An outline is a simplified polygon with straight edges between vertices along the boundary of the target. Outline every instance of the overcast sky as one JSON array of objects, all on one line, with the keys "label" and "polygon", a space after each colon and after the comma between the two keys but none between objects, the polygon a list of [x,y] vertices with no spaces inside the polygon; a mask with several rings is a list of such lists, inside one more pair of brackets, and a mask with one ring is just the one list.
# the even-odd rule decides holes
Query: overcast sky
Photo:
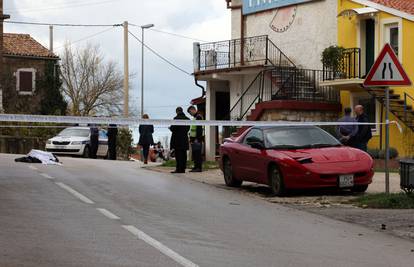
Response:
[{"label": "overcast sky", "polygon": [[[11,20],[21,21],[58,23],[95,24],[112,24],[121,23],[126,20],[133,24],[140,25],[151,23],[155,24],[155,29],[176,33],[208,41],[226,40],[230,38],[230,11],[226,9],[225,0],[97,0],[4,0],[4,12],[11,15]],[[145,64],[145,112],[149,114],[151,118],[167,119],[173,117],[176,105],[187,106],[190,100],[201,95],[201,89],[194,85],[194,78],[178,71],[166,64],[147,50]],[[189,72],[193,71],[192,54],[192,45],[194,41],[149,30],[146,34],[146,43],[162,55]],[[123,29],[119,27],[107,31],[91,39],[75,43],[73,47],[80,47],[89,42],[100,45],[105,56],[116,61],[121,69],[123,64]],[[139,110],[140,82],[141,45],[130,37],[130,72],[138,75],[132,80],[130,105],[132,109]],[[55,53],[60,54],[62,45],[67,41],[73,42],[103,31],[108,28],[65,28],[55,27],[54,41]],[[27,33],[47,47],[49,43],[49,37],[48,27],[42,26],[30,26],[5,24],[5,32]],[[141,33],[139,27],[131,27],[131,31],[140,37]],[[159,131],[158,136],[168,132],[164,129]]]}]

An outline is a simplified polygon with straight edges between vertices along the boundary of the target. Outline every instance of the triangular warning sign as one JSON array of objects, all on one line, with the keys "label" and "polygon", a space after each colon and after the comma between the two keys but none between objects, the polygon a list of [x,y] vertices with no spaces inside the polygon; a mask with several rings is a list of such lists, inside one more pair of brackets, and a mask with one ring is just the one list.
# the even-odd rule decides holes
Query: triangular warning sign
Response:
[{"label": "triangular warning sign", "polygon": [[364,84],[365,87],[375,87],[398,86],[410,86],[411,82],[409,78],[398,59],[394,51],[388,43],[387,43],[381,52],[366,78]]}]

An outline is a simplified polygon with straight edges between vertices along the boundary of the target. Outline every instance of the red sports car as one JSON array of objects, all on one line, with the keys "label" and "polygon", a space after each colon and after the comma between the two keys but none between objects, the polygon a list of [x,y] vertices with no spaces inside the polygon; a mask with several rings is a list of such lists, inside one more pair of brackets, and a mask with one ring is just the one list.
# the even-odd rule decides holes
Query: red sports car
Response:
[{"label": "red sports car", "polygon": [[220,148],[221,159],[220,163],[224,176],[226,186],[239,187],[243,181],[247,181],[269,185],[273,194],[281,196],[289,189],[324,188],[339,188],[350,189],[357,192],[365,192],[372,181],[373,173],[373,160],[368,154],[360,150],[341,145],[333,136],[320,128],[311,126],[291,126],[287,127],[252,127],[236,139],[226,139],[224,143]]}]

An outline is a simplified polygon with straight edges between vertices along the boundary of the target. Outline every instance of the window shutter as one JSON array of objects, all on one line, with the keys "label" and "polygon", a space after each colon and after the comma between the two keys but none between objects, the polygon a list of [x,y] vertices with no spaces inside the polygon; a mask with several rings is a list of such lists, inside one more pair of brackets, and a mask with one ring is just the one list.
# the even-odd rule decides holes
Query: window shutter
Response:
[{"label": "window shutter", "polygon": [[33,72],[24,71],[20,71],[19,74],[19,91],[22,92],[32,92],[33,90]]}]

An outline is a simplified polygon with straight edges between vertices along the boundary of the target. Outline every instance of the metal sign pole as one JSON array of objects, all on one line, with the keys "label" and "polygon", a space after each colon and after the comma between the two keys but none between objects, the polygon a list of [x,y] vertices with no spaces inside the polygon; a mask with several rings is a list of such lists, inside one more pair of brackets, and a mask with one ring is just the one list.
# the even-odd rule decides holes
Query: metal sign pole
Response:
[{"label": "metal sign pole", "polygon": [[386,126],[385,141],[385,148],[386,152],[385,163],[385,181],[386,187],[385,189],[387,194],[391,193],[390,192],[390,176],[389,169],[390,151],[389,147],[390,135],[390,123],[389,119],[390,103],[390,89],[391,88],[387,87],[385,88],[386,92],[386,121],[385,128]]}]

